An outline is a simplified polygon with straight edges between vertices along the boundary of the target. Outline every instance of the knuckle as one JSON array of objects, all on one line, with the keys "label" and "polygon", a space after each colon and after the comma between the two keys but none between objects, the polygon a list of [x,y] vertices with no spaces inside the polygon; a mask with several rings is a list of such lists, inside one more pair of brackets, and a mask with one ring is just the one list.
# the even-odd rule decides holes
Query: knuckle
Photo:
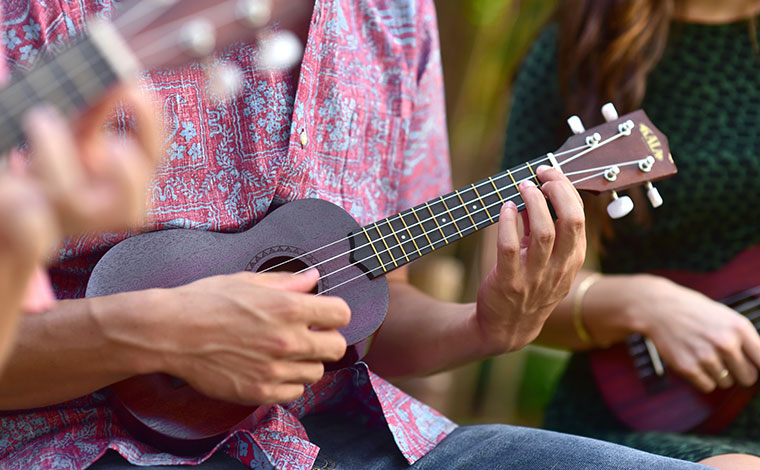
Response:
[{"label": "knuckle", "polygon": [[541,229],[534,234],[539,244],[546,246],[553,244],[555,237],[555,232],[550,229]]},{"label": "knuckle", "polygon": [[247,387],[247,394],[251,396],[254,401],[265,403],[270,402],[274,399],[274,388],[272,385],[260,382],[255,383],[251,384]]},{"label": "knuckle", "polygon": [[314,366],[310,368],[306,375],[305,382],[312,384],[317,382],[323,377],[325,368],[322,362],[316,362]]},{"label": "knuckle", "polygon": [[513,258],[519,255],[520,249],[519,245],[517,244],[503,242],[499,242],[498,246],[498,250],[500,255],[505,258]]},{"label": "knuckle", "polygon": [[347,343],[345,339],[340,333],[336,332],[333,339],[330,343],[329,349],[326,353],[330,360],[337,360],[341,359],[344,355],[347,347]]},{"label": "knuckle", "polygon": [[277,357],[289,357],[297,354],[301,350],[303,349],[301,344],[295,336],[296,335],[281,332],[277,336],[273,338],[274,347],[275,351],[274,352]]},{"label": "knuckle", "polygon": [[272,362],[269,362],[262,365],[260,371],[261,376],[266,380],[271,381],[278,381],[282,378],[284,371],[282,367],[276,363]]},{"label": "knuckle", "polygon": [[707,346],[703,346],[698,348],[695,352],[695,356],[698,363],[704,365],[715,365],[719,363],[719,358],[715,350],[711,347]]},{"label": "knuckle", "polygon": [[713,343],[718,351],[724,354],[731,354],[733,355],[738,352],[740,347],[740,343],[739,339],[736,334],[732,331],[718,334],[713,338]]}]

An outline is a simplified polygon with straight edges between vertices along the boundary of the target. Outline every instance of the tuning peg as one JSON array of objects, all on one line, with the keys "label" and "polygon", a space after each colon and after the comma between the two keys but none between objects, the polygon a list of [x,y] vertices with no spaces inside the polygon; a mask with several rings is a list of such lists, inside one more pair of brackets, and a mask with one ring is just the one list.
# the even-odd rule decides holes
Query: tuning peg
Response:
[{"label": "tuning peg", "polygon": [[601,109],[602,114],[606,122],[610,122],[619,119],[618,113],[613,103],[606,103]]},{"label": "tuning peg", "polygon": [[197,19],[184,25],[180,31],[180,44],[187,52],[197,57],[205,57],[213,51],[216,41],[216,37],[213,26],[209,21],[202,19]]},{"label": "tuning peg", "polygon": [[658,208],[663,204],[663,200],[658,190],[653,186],[651,182],[646,183],[647,192],[647,196],[651,204],[654,208]]},{"label": "tuning peg", "polygon": [[618,219],[628,215],[632,211],[634,206],[633,202],[629,196],[619,196],[616,191],[612,191],[613,200],[607,205],[607,212],[610,217],[614,219]]},{"label": "tuning peg", "polygon": [[235,96],[241,88],[243,80],[243,73],[238,65],[231,63],[226,62],[213,66],[208,70],[209,88],[210,93],[214,98],[224,101]]},{"label": "tuning peg", "polygon": [[252,28],[260,28],[267,25],[271,18],[272,8],[270,0],[239,0],[237,7],[237,16]]},{"label": "tuning peg", "polygon": [[288,68],[297,64],[302,57],[303,49],[301,42],[295,34],[289,31],[284,30],[273,34],[260,43],[262,48],[260,56],[259,63],[264,69],[275,68]]},{"label": "tuning peg", "polygon": [[576,135],[580,134],[585,132],[585,128],[579,116],[575,115],[567,119],[567,122],[572,132]]}]

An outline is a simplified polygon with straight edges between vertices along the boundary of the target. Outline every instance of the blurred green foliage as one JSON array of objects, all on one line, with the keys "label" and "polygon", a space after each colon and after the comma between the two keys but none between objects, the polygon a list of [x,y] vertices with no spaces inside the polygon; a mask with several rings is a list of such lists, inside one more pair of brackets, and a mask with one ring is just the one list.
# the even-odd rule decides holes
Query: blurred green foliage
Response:
[{"label": "blurred green foliage", "polygon": [[445,81],[454,182],[457,187],[489,175],[496,170],[502,153],[511,82],[519,63],[539,31],[548,21],[556,5],[556,0],[435,0],[438,13]]}]

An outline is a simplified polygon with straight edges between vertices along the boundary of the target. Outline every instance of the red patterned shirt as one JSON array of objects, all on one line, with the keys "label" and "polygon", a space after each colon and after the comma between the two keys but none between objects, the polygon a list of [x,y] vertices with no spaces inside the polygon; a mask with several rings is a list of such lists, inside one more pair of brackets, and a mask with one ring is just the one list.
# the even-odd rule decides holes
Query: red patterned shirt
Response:
[{"label": "red patterned shirt", "polygon": [[[210,97],[203,64],[178,71],[155,71],[144,74],[142,85],[160,100],[166,123],[166,157],[149,189],[151,229],[182,228],[233,232],[249,228],[265,215],[271,204],[309,197],[326,199],[344,208],[364,225],[448,191],[450,184],[441,69],[433,0],[316,0],[298,83],[294,83],[291,73],[256,69],[257,48],[245,44],[227,51],[219,58],[236,62],[244,71],[244,88],[238,98],[224,103]],[[389,427],[403,455],[412,463],[431,449],[454,428],[454,423],[382,380],[361,363],[328,374],[295,402],[273,406],[259,423],[233,433],[214,450],[226,452],[254,468],[310,469],[319,448],[310,443],[298,419],[304,415],[329,409],[358,414],[372,422]],[[85,469],[108,449],[114,449],[134,464],[198,463],[208,456],[190,459],[163,454],[131,437],[116,419],[101,391],[57,406],[4,413],[0,418],[0,465],[2,469]],[[111,0],[1,0],[4,15],[0,39],[11,69],[28,69],[45,44],[54,49],[86,28],[86,18],[111,15]],[[67,241],[51,274],[58,298],[81,298],[92,267],[107,249],[128,235],[99,233]],[[113,128],[121,132],[131,124],[129,114],[118,111]]]}]

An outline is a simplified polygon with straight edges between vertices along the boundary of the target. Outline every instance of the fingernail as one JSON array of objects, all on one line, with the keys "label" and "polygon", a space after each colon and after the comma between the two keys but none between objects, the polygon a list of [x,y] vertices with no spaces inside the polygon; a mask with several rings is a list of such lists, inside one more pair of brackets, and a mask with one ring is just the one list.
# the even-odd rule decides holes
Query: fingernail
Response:
[{"label": "fingernail", "polygon": [[508,201],[504,203],[504,207],[505,206],[509,209],[517,210],[517,208],[516,204],[512,201]]},{"label": "fingernail", "polygon": [[530,187],[536,187],[535,183],[533,181],[528,179],[528,180],[523,181],[521,184],[521,186]]},{"label": "fingernail", "polygon": [[537,169],[537,173],[540,174],[550,169],[551,167],[547,165],[539,165]]}]

